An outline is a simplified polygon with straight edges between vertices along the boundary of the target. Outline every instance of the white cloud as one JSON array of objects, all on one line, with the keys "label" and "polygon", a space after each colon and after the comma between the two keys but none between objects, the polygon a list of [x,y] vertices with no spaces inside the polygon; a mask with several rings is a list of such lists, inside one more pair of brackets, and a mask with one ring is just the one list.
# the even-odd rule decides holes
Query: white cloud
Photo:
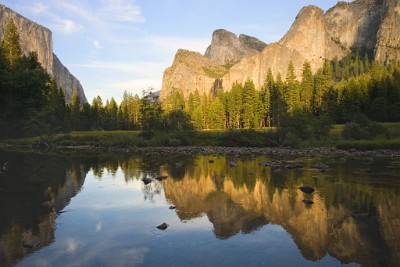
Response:
[{"label": "white cloud", "polygon": [[65,19],[67,20],[60,19],[56,22],[55,23],[55,27],[61,31],[63,33],[68,35],[69,34],[75,33],[81,31],[83,28],[83,26],[71,20]]},{"label": "white cloud", "polygon": [[93,43],[94,46],[98,49],[102,48],[101,47],[100,42],[98,40],[94,40]]},{"label": "white cloud", "polygon": [[33,3],[32,6],[29,7],[30,9],[33,14],[43,14],[43,13],[47,12],[48,8],[49,7],[40,2],[36,2],[38,3]]},{"label": "white cloud", "polygon": [[101,6],[99,10],[102,15],[104,15],[106,20],[117,22],[132,22],[130,23],[144,22],[145,20],[141,13],[141,7],[128,0],[103,0]]},{"label": "white cloud", "polygon": [[136,91],[137,92],[141,92],[142,89],[146,89],[150,87],[154,88],[155,90],[159,90],[161,86],[162,80],[161,78],[155,77],[156,78],[142,79],[135,79],[123,81],[120,81],[109,84],[108,87],[115,89],[132,90]]},{"label": "white cloud", "polygon": [[155,62],[137,62],[129,63],[113,61],[92,61],[85,64],[72,64],[72,66],[87,68],[98,69],[105,69],[122,72],[125,72],[133,74],[147,75],[151,76],[155,71],[159,70],[163,70],[165,66],[161,63]]}]

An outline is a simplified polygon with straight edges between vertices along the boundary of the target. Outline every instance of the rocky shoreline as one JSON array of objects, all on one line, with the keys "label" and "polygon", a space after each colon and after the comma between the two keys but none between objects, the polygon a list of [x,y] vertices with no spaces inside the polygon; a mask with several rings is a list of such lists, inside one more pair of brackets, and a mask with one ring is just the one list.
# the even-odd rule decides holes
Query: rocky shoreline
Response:
[{"label": "rocky shoreline", "polygon": [[58,150],[94,151],[113,152],[118,152],[149,155],[147,154],[169,154],[192,155],[283,155],[306,156],[346,156],[350,155],[357,156],[391,156],[400,157],[400,150],[381,150],[363,151],[354,149],[348,150],[343,150],[327,147],[314,148],[298,149],[278,147],[232,147],[210,146],[190,146],[168,147],[132,147],[128,148],[112,147],[98,147],[87,145],[89,146],[55,146],[54,148]]},{"label": "rocky shoreline", "polygon": [[[94,152],[104,152],[127,153],[148,155],[151,154],[168,154],[191,155],[234,155],[238,156],[243,155],[282,155],[305,156],[383,156],[400,157],[400,150],[377,150],[363,151],[354,149],[344,150],[328,147],[311,148],[297,149],[281,147],[232,147],[210,146],[190,146],[168,147],[131,147],[127,148],[119,147],[103,147],[88,145],[67,146],[53,145],[47,149],[54,151]],[[32,146],[24,145],[0,145],[0,150],[25,150],[32,149]]]}]

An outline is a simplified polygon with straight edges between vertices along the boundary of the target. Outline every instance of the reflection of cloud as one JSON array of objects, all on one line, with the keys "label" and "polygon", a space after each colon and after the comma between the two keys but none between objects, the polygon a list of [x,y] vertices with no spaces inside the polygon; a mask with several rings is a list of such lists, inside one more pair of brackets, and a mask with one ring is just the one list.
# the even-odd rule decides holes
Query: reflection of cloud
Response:
[{"label": "reflection of cloud", "polygon": [[65,240],[66,244],[66,251],[70,252],[71,253],[76,251],[79,245],[80,246],[82,243],[82,241],[72,238],[68,238]]},{"label": "reflection of cloud", "polygon": [[99,232],[100,232],[102,228],[102,223],[100,222],[99,221],[96,225],[96,230],[94,231]]}]

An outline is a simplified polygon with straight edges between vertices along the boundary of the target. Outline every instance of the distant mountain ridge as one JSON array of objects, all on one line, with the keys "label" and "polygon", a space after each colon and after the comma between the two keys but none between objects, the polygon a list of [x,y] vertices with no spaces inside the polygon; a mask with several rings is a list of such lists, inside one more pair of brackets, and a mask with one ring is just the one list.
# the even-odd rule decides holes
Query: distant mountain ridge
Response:
[{"label": "distant mountain ridge", "polygon": [[[330,60],[336,57],[340,59],[349,53],[356,50],[372,52],[374,60],[386,64],[400,59],[400,0],[357,0],[352,2],[340,2],[326,12],[315,6],[307,6],[301,9],[291,27],[279,42],[266,45],[260,52],[243,43],[234,34],[224,30],[216,30],[213,34],[211,44],[204,55],[210,62],[201,61],[196,53],[197,61],[202,63],[202,68],[216,68],[219,66],[225,68],[225,73],[221,72],[219,76],[212,72],[202,73],[193,71],[201,65],[186,64],[193,59],[189,57],[175,57],[173,65],[165,70],[160,98],[166,97],[172,90],[179,89],[187,96],[192,91],[196,89],[201,93],[209,93],[214,89],[216,83],[227,91],[231,89],[234,82],[244,83],[248,79],[253,80],[256,88],[260,89],[264,83],[269,67],[275,76],[279,73],[285,78],[289,61],[293,62],[298,80],[301,76],[302,64],[307,60],[311,63],[312,71],[318,70],[326,59]],[[226,65],[233,62],[233,66]],[[177,51],[178,55],[182,50]]]},{"label": "distant mountain ridge", "polygon": [[82,103],[87,102],[87,100],[82,86],[79,80],[70,73],[69,71],[61,62],[53,52],[52,33],[50,30],[26,18],[5,6],[0,4],[0,39],[1,39],[10,20],[13,19],[19,31],[21,48],[23,53],[36,52],[38,56],[38,60],[47,71],[51,75],[55,78],[58,86],[63,88],[66,100],[68,103],[71,99],[73,89],[77,88]]}]

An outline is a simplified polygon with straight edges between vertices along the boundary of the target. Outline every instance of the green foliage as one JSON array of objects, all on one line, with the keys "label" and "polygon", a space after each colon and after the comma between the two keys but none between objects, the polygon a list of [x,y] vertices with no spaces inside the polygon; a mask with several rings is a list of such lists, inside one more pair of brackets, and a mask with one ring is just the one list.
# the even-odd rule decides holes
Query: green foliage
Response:
[{"label": "green foliage", "polygon": [[203,70],[205,74],[209,77],[213,78],[218,79],[222,77],[228,72],[229,66],[229,65],[225,67],[207,66],[203,67]]},{"label": "green foliage", "polygon": [[357,122],[352,122],[346,123],[343,129],[342,133],[342,137],[347,140],[370,140],[378,138],[384,138],[388,137],[388,131],[383,124],[373,121],[365,120]]},{"label": "green foliage", "polygon": [[190,117],[188,114],[181,110],[173,110],[167,114],[165,121],[166,123],[166,129],[169,131],[189,131],[194,130],[193,123],[192,125]]},{"label": "green foliage", "polygon": [[296,147],[300,145],[300,143],[306,140],[321,140],[328,137],[330,130],[332,127],[332,121],[328,114],[323,114],[318,117],[316,117],[311,113],[297,109],[290,113],[286,113],[283,118],[282,122],[278,128],[279,141],[283,145],[287,146]]},{"label": "green foliage", "polygon": [[277,139],[277,135],[275,131],[257,131],[253,129],[248,129],[244,130],[230,130],[223,132],[219,139],[219,145],[223,146],[236,147],[273,147],[278,145]]},{"label": "green foliage", "polygon": [[7,26],[0,49],[0,126],[2,130],[0,132],[0,138],[37,135],[45,135],[59,131],[67,131],[69,127],[68,113],[69,111],[65,104],[64,95],[62,89],[57,87],[56,83],[40,64],[36,53],[31,52],[26,55],[22,55],[19,40],[18,30],[12,19]]},{"label": "green foliage", "polygon": [[6,29],[4,33],[3,40],[1,46],[6,59],[11,66],[15,64],[20,60],[22,55],[19,37],[18,29],[13,19],[11,19],[7,25]]}]

